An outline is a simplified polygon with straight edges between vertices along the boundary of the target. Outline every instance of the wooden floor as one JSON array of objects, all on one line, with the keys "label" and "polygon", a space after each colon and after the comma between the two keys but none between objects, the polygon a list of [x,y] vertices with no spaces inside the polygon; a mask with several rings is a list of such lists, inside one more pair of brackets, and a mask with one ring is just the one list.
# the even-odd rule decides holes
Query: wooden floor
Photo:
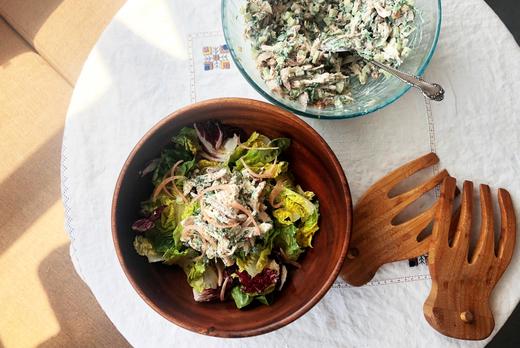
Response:
[{"label": "wooden floor", "polygon": [[[101,309],[91,292],[74,270],[69,253],[69,240],[64,228],[64,214],[60,192],[60,155],[65,115],[77,75],[92,45],[124,0],[105,1],[99,0],[0,0],[0,301],[0,347],[125,347],[129,346]],[[73,38],[60,38],[61,52],[68,50],[68,57],[63,64],[57,58],[48,63],[54,51],[47,48],[53,45],[50,27],[60,20],[61,15],[72,21],[81,22],[71,16],[83,16],[92,21],[97,12],[88,10],[88,5],[104,16],[97,27],[91,25],[92,31],[83,28],[81,40],[86,46],[79,50],[66,42]],[[111,10],[99,11],[100,7],[117,3]],[[82,14],[73,6],[81,6],[86,13]],[[38,16],[34,9],[41,11],[43,18]],[[37,22],[38,28],[26,27]],[[41,10],[47,5],[52,7],[46,11]],[[61,36],[72,32],[62,31]],[[24,11],[14,12],[18,7]],[[95,1],[101,2],[97,7]]]},{"label": "wooden floor", "polygon": [[[128,345],[106,316],[87,287],[75,272],[69,256],[69,241],[64,229],[63,209],[59,193],[59,161],[61,138],[61,130],[51,127],[38,131],[38,137],[42,145],[33,153],[17,152],[25,161],[16,169],[2,167],[0,171],[0,200],[1,204],[0,217],[2,223],[0,243],[0,302],[2,307],[0,318],[0,347],[88,347],[124,347]],[[2,128],[3,143],[10,142],[10,138],[19,136],[18,129]],[[21,187],[34,185],[39,187]]]}]

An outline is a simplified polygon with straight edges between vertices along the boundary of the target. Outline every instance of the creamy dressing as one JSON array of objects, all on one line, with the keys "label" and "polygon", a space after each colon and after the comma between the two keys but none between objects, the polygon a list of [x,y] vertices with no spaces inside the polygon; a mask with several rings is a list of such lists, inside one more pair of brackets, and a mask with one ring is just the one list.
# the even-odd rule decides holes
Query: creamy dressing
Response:
[{"label": "creamy dressing", "polygon": [[265,181],[252,178],[246,170],[232,173],[226,168],[208,167],[202,172],[195,172],[194,176],[184,182],[183,190],[185,194],[189,194],[200,201],[200,212],[194,216],[190,216],[180,222],[184,229],[181,240],[210,259],[220,258],[227,266],[233,264],[235,253],[241,251],[247,253],[255,244],[256,237],[260,237],[271,230],[273,226],[271,218],[265,212],[266,207],[263,194],[266,185]]}]

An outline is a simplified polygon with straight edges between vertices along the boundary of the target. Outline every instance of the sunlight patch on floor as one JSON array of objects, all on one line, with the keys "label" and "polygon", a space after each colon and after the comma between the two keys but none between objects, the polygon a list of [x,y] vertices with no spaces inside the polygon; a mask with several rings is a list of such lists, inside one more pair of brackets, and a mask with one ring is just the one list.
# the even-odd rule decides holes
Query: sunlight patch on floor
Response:
[{"label": "sunlight patch on floor", "polygon": [[[0,142],[0,152],[2,155],[2,166],[0,169],[0,183],[7,179],[17,171],[21,166],[25,164],[26,160],[37,153],[44,147],[47,151],[44,155],[54,154],[59,151],[56,144],[56,137],[61,138],[61,133],[63,126],[63,121],[61,117],[56,117],[52,120],[36,117],[29,122],[24,117],[3,117],[0,111],[1,124],[0,131],[2,138],[2,142]],[[32,162],[27,165],[32,165]],[[48,152],[52,150],[55,152]]]},{"label": "sunlight patch on floor", "polygon": [[68,242],[68,238],[63,229],[63,209],[61,201],[57,201],[54,205],[37,219],[16,242],[11,245],[0,257],[0,277],[2,285],[0,289],[0,302],[2,306],[2,314],[0,318],[0,341],[7,347],[34,347],[55,335],[61,330],[49,301],[46,291],[41,282],[39,271],[40,264],[52,251]]}]

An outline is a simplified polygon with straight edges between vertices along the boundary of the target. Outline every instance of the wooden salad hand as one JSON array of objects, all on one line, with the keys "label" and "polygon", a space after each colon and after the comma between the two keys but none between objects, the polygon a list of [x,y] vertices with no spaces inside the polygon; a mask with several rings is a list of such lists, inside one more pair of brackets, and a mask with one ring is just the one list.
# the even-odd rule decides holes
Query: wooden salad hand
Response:
[{"label": "wooden salad hand", "polygon": [[372,279],[379,267],[385,263],[417,257],[426,253],[429,248],[429,237],[419,242],[417,237],[429,224],[432,220],[436,209],[436,204],[412,219],[400,224],[392,224],[393,219],[407,207],[426,193],[442,183],[443,179],[448,176],[448,172],[444,170],[420,185],[406,192],[394,197],[389,197],[389,192],[398,184],[415,173],[440,162],[435,153],[429,153],[393,171],[375,183],[359,200],[354,209],[354,217],[353,228],[347,257],[342,270],[342,277],[349,283],[355,286],[362,286]]},{"label": "wooden salad hand", "polygon": [[429,259],[429,268],[432,279],[432,289],[423,307],[426,320],[438,331],[447,336],[461,339],[478,340],[488,337],[494,328],[494,321],[489,302],[490,294],[511,260],[515,244],[516,220],[511,199],[509,193],[503,189],[497,190],[501,216],[501,233],[497,248],[495,247],[493,210],[490,190],[487,185],[480,185],[480,195],[481,217],[480,235],[472,256],[468,260],[471,227],[473,218],[472,206],[473,192],[473,184],[469,181],[464,182],[459,216],[453,214],[453,204],[456,188],[456,180],[449,176],[443,183],[438,210],[436,211],[430,246]]}]

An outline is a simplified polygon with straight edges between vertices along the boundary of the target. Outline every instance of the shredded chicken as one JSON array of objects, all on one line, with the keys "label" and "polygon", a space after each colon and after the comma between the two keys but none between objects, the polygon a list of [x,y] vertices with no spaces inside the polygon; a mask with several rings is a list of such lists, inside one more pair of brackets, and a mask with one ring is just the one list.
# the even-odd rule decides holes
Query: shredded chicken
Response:
[{"label": "shredded chicken", "polygon": [[[339,106],[352,102],[351,83],[355,80],[362,84],[366,84],[369,78],[378,78],[380,74],[377,68],[367,63],[358,56],[379,61],[397,68],[411,51],[411,34],[415,29],[416,11],[414,7],[414,0],[330,0],[326,1],[304,0],[247,0],[244,10],[244,16],[246,24],[246,36],[251,39],[251,44],[256,56],[256,64],[261,76],[272,91],[290,99],[299,101],[303,106],[312,105],[324,107],[332,105]],[[338,48],[355,51],[358,55],[343,53],[330,53]]]},{"label": "shredded chicken", "polygon": [[194,192],[192,201],[200,203],[200,213],[186,218],[181,223],[183,227],[183,232],[181,236],[181,241],[188,243],[192,248],[205,254],[209,259],[220,258],[226,266],[233,263],[231,256],[238,250],[247,250],[254,245],[254,237],[261,236],[273,228],[273,223],[265,211],[267,207],[260,202],[266,185],[265,181],[257,181],[238,172],[230,173],[227,169],[215,171],[209,168],[206,172],[187,180],[185,184],[192,188]]}]

